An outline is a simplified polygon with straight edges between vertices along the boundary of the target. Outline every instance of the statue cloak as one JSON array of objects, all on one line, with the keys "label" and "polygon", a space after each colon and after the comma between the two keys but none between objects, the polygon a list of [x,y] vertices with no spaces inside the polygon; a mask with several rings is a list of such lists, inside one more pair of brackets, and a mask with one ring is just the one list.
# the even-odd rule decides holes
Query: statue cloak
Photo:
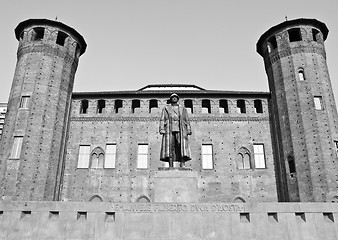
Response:
[{"label": "statue cloak", "polygon": [[[172,118],[170,113],[171,111],[171,104],[163,108],[161,117],[160,122],[159,131],[163,130],[166,132],[162,136],[162,143],[161,147],[160,160],[163,161],[169,162],[169,158],[171,154],[170,147],[171,140],[172,134]],[[181,154],[182,158],[181,161],[185,162],[191,160],[191,154],[188,139],[188,137],[191,133],[191,128],[186,108],[179,105],[179,121],[180,131],[181,147]]]}]

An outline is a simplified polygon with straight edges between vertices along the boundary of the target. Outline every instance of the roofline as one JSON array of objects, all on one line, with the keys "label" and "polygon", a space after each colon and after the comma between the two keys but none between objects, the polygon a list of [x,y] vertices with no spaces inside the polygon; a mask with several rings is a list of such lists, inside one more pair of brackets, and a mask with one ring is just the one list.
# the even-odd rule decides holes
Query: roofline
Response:
[{"label": "roofline", "polygon": [[82,35],[80,34],[73,28],[60,22],[47,19],[29,19],[19,23],[18,25],[15,29],[15,35],[17,40],[19,41],[21,32],[26,28],[33,25],[45,25],[54,26],[65,30],[75,36],[75,37],[79,42],[81,46],[81,55],[86,51],[87,45]]},{"label": "roofline", "polygon": [[259,39],[256,45],[256,51],[262,56],[263,52],[262,47],[263,44],[266,40],[269,37],[274,33],[280,31],[283,29],[293,26],[300,25],[311,25],[316,27],[319,28],[323,35],[324,41],[327,39],[328,33],[329,31],[327,27],[324,23],[319,21],[315,19],[310,19],[300,18],[298,19],[297,19],[285,21],[277,25],[272,27],[263,34]]},{"label": "roofline", "polygon": [[[156,87],[190,87],[195,88],[201,90],[205,90],[205,89],[200,87],[196,85],[188,84],[149,84],[151,85],[146,85],[146,86],[139,89],[138,91],[142,91],[147,88]],[[164,89],[163,91],[165,91]]]},{"label": "roofline", "polygon": [[[72,92],[72,98],[99,98],[116,96],[117,97],[134,97],[155,96],[160,96],[169,97],[172,92],[170,91],[116,91],[112,92],[109,91],[105,92]],[[261,95],[267,98],[270,97],[270,92],[240,91],[221,91],[217,90],[189,91],[179,90],[174,92],[176,93],[181,97],[180,95],[186,96],[197,95],[201,96],[206,95],[204,96],[213,95],[230,95],[235,96],[239,95],[254,96]]]}]

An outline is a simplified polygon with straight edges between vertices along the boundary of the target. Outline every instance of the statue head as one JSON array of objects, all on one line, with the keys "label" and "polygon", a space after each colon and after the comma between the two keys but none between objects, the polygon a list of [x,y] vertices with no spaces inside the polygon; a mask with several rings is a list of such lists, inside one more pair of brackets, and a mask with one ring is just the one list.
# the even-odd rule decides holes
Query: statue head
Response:
[{"label": "statue head", "polygon": [[172,103],[177,103],[179,99],[179,96],[175,93],[171,94],[171,95],[169,99],[169,102]]}]

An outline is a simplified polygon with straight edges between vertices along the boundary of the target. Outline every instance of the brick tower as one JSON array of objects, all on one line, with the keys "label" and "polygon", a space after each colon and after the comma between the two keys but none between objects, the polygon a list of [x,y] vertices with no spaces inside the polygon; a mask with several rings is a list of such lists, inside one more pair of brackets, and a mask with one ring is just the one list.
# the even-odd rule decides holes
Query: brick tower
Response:
[{"label": "brick tower", "polygon": [[10,95],[8,103],[8,107],[3,134],[0,145],[0,178],[1,186],[0,191],[2,199],[23,200],[58,200],[60,179],[62,174],[64,150],[74,78],[80,55],[86,51],[86,44],[83,38],[76,30],[59,22],[43,19],[31,19],[22,22],[15,28],[15,35],[19,42],[17,54],[17,63]]},{"label": "brick tower", "polygon": [[331,201],[337,196],[338,184],[338,161],[337,157],[338,135],[337,112],[327,66],[324,44],[328,34],[328,30],[325,24],[314,19],[295,19],[297,20],[286,21],[270,29],[262,35],[257,43],[257,51],[264,59],[265,67],[268,78],[272,101],[271,124],[273,135],[277,183],[280,201],[288,201],[315,202]]}]

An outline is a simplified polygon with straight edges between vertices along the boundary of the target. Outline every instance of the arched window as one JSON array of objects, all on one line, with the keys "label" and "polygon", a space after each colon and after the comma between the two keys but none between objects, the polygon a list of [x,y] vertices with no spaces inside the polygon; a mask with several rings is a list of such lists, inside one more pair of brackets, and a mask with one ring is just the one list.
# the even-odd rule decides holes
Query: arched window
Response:
[{"label": "arched window", "polygon": [[88,200],[91,202],[103,202],[103,199],[98,195],[94,195]]},{"label": "arched window", "polygon": [[185,107],[189,113],[193,113],[193,101],[189,99],[185,100],[184,101],[184,105]]},{"label": "arched window", "polygon": [[150,114],[153,108],[158,108],[158,100],[154,99],[151,99],[149,102],[149,112]]},{"label": "arched window", "polygon": [[151,202],[149,198],[143,195],[139,197],[136,199],[136,202],[143,203],[150,203]]},{"label": "arched window", "polygon": [[97,101],[97,113],[104,113],[105,107],[106,107],[105,100],[100,99],[100,100]]},{"label": "arched window", "polygon": [[241,147],[238,152],[237,155],[237,169],[251,169],[251,159],[250,152],[247,148],[243,147]]},{"label": "arched window", "polygon": [[81,100],[80,113],[81,114],[86,114],[88,109],[88,100]]},{"label": "arched window", "polygon": [[98,169],[103,168],[104,164],[104,152],[102,148],[98,147],[97,147],[92,151],[91,155],[90,166],[90,168],[94,169]]},{"label": "arched window", "polygon": [[135,109],[138,108],[140,108],[140,100],[136,99],[135,99],[133,100],[132,101],[132,113],[135,113]]},{"label": "arched window", "polygon": [[56,44],[61,45],[59,46],[64,46],[65,42],[65,41],[68,36],[67,34],[61,31],[58,31],[56,42]]},{"label": "arched window", "polygon": [[273,36],[272,37],[271,36],[267,42],[268,53],[269,53],[273,50],[277,48],[277,43],[276,38],[277,37]]},{"label": "arched window", "polygon": [[223,99],[219,100],[219,113],[229,113],[228,102],[226,99]]},{"label": "arched window", "polygon": [[237,107],[238,113],[246,113],[246,109],[245,100],[241,99],[239,100],[237,100]]},{"label": "arched window", "polygon": [[292,42],[301,41],[302,39],[300,28],[293,28],[288,30],[289,37],[289,41]]},{"label": "arched window", "polygon": [[246,201],[245,202],[244,198],[238,196],[238,198],[237,196],[234,200],[235,203],[245,203]]},{"label": "arched window", "polygon": [[45,29],[42,27],[37,27],[33,29],[32,37],[31,40],[34,41],[38,41],[43,39],[44,37],[44,33]]},{"label": "arched window", "polygon": [[320,32],[316,29],[312,29],[313,42],[314,41],[318,41],[320,38],[319,34]]},{"label": "arched window", "polygon": [[263,111],[262,100],[256,99],[258,100],[254,100],[254,107],[256,111],[256,113],[263,113]]},{"label": "arched window", "polygon": [[211,113],[211,106],[210,101],[209,99],[205,99],[203,100],[202,101],[202,113]]},{"label": "arched window", "polygon": [[300,81],[304,81],[305,79],[304,71],[301,67],[299,70],[298,68],[298,76]]}]

